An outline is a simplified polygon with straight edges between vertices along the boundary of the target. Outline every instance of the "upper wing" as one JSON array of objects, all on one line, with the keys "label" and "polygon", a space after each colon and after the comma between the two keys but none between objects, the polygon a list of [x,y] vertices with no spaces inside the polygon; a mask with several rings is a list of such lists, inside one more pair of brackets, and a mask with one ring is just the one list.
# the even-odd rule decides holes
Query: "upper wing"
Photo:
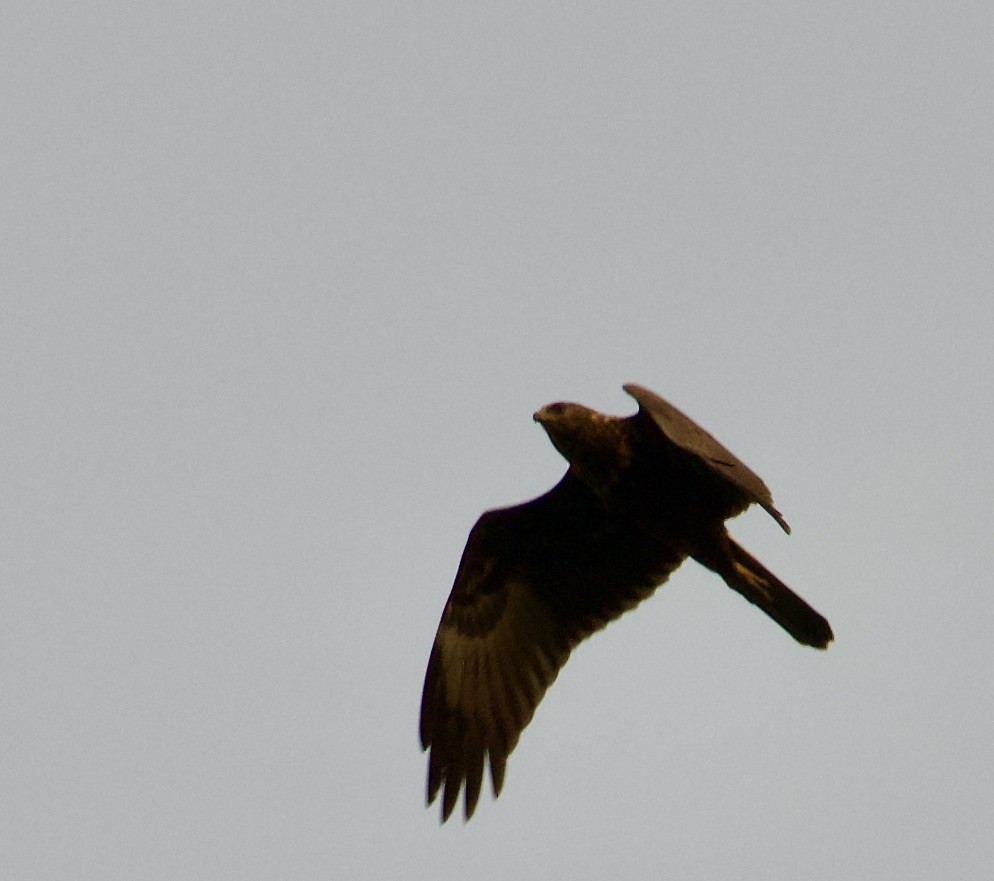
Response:
[{"label": "upper wing", "polygon": [[789,535],[790,528],[779,511],[775,508],[770,490],[760,478],[712,436],[674,406],[653,392],[638,385],[629,383],[622,388],[637,401],[641,411],[647,413],[666,438],[678,447],[696,456],[712,470],[732,483],[745,493],[749,499],[764,508]]},{"label": "upper wing", "polygon": [[485,513],[472,529],[431,652],[422,697],[420,727],[422,748],[429,749],[428,802],[432,803],[444,785],[442,820],[448,819],[465,781],[465,816],[470,818],[479,798],[485,760],[488,756],[495,796],[501,790],[507,758],[542,697],[577,643],[642,600],[677,567],[684,557],[655,548],[650,560],[644,545],[627,532],[580,482],[568,474],[553,490],[536,500],[514,507]]}]

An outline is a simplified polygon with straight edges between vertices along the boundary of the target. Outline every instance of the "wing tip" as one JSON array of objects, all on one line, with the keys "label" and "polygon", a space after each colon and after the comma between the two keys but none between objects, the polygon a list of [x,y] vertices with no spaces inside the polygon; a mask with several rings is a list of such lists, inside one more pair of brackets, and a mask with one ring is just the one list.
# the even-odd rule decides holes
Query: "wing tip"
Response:
[{"label": "wing tip", "polygon": [[431,808],[441,795],[440,824],[445,824],[456,810],[462,793],[463,799],[463,823],[468,822],[474,815],[481,798],[485,763],[489,765],[491,783],[494,799],[498,798],[503,787],[506,764],[506,756],[487,752],[482,758],[479,767],[465,773],[458,771],[451,772],[449,768],[435,765],[433,770],[430,762],[426,793],[426,807]]},{"label": "wing tip", "polygon": [[630,396],[635,399],[641,408],[642,404],[639,395],[647,391],[643,386],[633,382],[625,382],[622,386],[623,391]]},{"label": "wing tip", "polygon": [[791,535],[791,528],[779,510],[770,503],[762,505],[764,508],[783,530],[787,535]]}]

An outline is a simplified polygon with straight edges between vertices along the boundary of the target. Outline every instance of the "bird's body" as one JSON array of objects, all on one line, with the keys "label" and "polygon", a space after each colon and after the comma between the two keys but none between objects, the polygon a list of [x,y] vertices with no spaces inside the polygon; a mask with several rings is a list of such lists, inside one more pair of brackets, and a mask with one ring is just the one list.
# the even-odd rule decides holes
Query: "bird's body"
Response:
[{"label": "bird's body", "polygon": [[732,540],[723,523],[757,502],[789,532],[764,483],[716,440],[660,397],[638,386],[624,386],[641,407],[632,417],[609,417],[577,404],[551,404],[534,415],[571,466],[552,490],[529,502],[484,513],[472,529],[431,651],[422,700],[420,732],[423,749],[429,749],[428,801],[432,802],[443,787],[443,820],[449,816],[465,783],[465,815],[471,817],[479,797],[485,761],[488,757],[495,796],[501,790],[507,758],[542,697],[576,644],[647,597],[689,556],[720,574],[731,587],[764,611],[802,643],[823,649],[833,637],[828,622]]}]

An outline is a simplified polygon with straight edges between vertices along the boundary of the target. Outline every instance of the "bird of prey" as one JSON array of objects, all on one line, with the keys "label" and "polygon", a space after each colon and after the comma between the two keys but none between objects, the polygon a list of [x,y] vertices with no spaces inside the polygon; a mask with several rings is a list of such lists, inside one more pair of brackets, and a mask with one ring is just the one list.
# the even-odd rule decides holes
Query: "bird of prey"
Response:
[{"label": "bird of prey", "polygon": [[724,523],[756,502],[790,533],[764,482],[721,444],[663,398],[636,384],[623,387],[640,405],[636,415],[613,418],[576,403],[553,403],[533,414],[570,466],[558,484],[544,495],[519,505],[485,512],[472,528],[431,650],[421,702],[420,733],[422,749],[429,749],[427,800],[430,805],[442,790],[442,822],[448,819],[464,787],[464,816],[468,821],[477,806],[487,759],[495,798],[501,791],[508,757],[543,696],[578,643],[646,598],[689,556],[718,574],[733,589],[768,615],[800,643],[823,650],[834,637],[828,622],[729,536]]}]

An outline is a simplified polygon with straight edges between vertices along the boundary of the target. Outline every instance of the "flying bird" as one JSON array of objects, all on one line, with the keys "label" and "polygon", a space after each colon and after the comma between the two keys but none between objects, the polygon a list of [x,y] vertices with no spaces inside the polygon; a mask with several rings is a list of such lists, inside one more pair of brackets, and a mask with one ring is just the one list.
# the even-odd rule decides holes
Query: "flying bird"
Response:
[{"label": "flying bird", "polygon": [[576,403],[553,403],[533,414],[570,467],[554,488],[529,502],[484,513],[471,530],[431,649],[421,702],[420,740],[428,755],[427,803],[431,805],[442,791],[442,822],[448,819],[464,789],[464,811],[467,821],[476,810],[487,761],[495,798],[501,792],[508,757],[543,696],[577,644],[649,596],[688,556],[710,569],[804,645],[825,649],[834,636],[828,622],[730,537],[724,523],[754,503],[765,509],[788,534],[790,530],[764,482],[720,443],[667,401],[638,384],[623,386],[639,405],[637,413],[628,417],[610,417]]}]

